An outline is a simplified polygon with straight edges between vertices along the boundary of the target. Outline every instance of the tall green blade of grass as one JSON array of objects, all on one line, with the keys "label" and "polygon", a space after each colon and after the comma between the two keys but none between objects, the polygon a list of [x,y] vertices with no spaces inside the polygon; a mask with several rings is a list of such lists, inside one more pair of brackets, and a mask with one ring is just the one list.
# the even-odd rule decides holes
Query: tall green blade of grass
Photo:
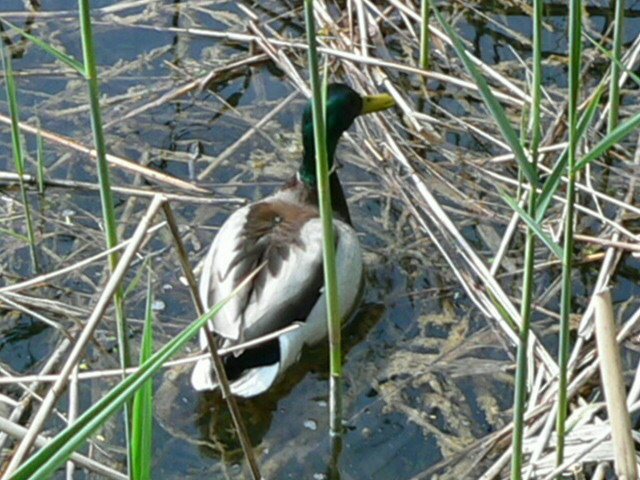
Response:
[{"label": "tall green blade of grass", "polygon": [[[133,480],[151,480],[151,475],[153,408],[153,385],[150,378],[135,394],[133,402],[132,417],[131,462],[132,466]],[[147,289],[147,298],[145,312],[145,318],[140,355],[140,366],[148,361],[153,355],[153,294],[151,278],[151,273],[149,273]]]},{"label": "tall green blade of grass", "polygon": [[553,240],[548,234],[546,234],[539,223],[535,221],[528,211],[525,211],[518,205],[517,201],[505,192],[498,188],[504,200],[514,211],[518,213],[532,233],[536,234],[549,249],[553,252],[555,256],[561,259],[564,254],[563,249],[556,243]]},{"label": "tall green blade of grass", "polygon": [[[532,296],[534,279],[535,239],[533,228],[528,226],[526,236],[521,311],[522,323],[519,330],[519,342],[517,350],[517,366],[514,393],[513,418],[514,430],[512,442],[511,480],[520,480],[522,476],[523,455],[524,417],[527,397],[528,360],[527,353],[533,300]],[[541,72],[542,66],[541,57],[542,47],[541,43],[542,23],[542,0],[534,0],[533,23],[533,39],[532,68],[530,129],[531,135],[530,148],[533,169],[537,171],[538,151],[541,134]],[[528,217],[534,218],[536,211],[536,189],[533,185],[529,192],[528,205]]]},{"label": "tall green blade of grass", "polygon": [[620,94],[619,90],[620,72],[620,68],[618,62],[621,58],[622,46],[624,30],[624,22],[625,18],[624,14],[625,0],[615,0],[614,28],[613,50],[612,53],[614,60],[611,65],[611,74],[609,94],[609,99],[610,105],[608,121],[608,132],[613,131],[617,127],[619,116],[619,110]]},{"label": "tall green blade of grass", "polygon": [[326,147],[326,134],[324,121],[326,104],[323,102],[316,45],[315,26],[313,7],[313,0],[305,0],[304,4],[306,28],[308,45],[309,71],[312,90],[312,107],[314,130],[314,141],[316,152],[316,165],[320,211],[323,229],[323,255],[325,290],[327,303],[330,355],[330,429],[332,434],[339,434],[342,428],[341,399],[342,352],[341,347],[341,321],[339,309],[335,260],[335,249],[333,235],[333,220],[330,191],[328,162]]},{"label": "tall green blade of grass", "polygon": [[519,140],[518,135],[512,126],[504,110],[492,92],[486,80],[467,54],[464,46],[456,33],[442,15],[436,6],[432,4],[432,9],[438,20],[451,40],[458,55],[468,73],[472,76],[477,87],[483,99],[493,118],[501,132],[503,137],[509,145],[519,166],[529,183],[537,187],[539,186],[539,182],[537,173],[530,162]]},{"label": "tall green blade of grass", "polygon": [[[91,123],[96,153],[96,159],[100,193],[100,197],[107,244],[107,248],[114,248],[118,242],[115,211],[111,190],[109,169],[106,159],[106,149],[102,124],[97,69],[91,22],[89,0],[78,0],[84,64],[84,74],[87,81],[91,115]],[[118,349],[122,370],[132,365],[128,337],[128,328],[125,316],[122,289],[119,287],[114,296]],[[126,438],[128,444],[130,438],[130,406],[125,406],[124,415]],[[115,251],[109,255],[109,265],[112,273],[115,269],[120,255]]]},{"label": "tall green blade of grass", "polygon": [[34,273],[39,273],[39,268],[34,233],[30,210],[28,197],[23,178],[24,172],[24,159],[19,127],[19,112],[16,88],[13,73],[11,54],[3,44],[0,49],[5,80],[6,92],[10,112],[11,122],[11,133],[14,161],[18,175],[22,201],[25,209],[25,215],[28,239],[33,268]]},{"label": "tall green blade of grass", "polygon": [[11,477],[11,480],[22,480],[47,479],[78,448],[97,430],[121,407],[126,404],[137,391],[161,369],[163,364],[182,348],[207,322],[213,318],[225,304],[254,279],[259,268],[247,276],[229,296],[219,302],[208,312],[197,319],[172,340],[160,349],[141,365],[137,372],[127,377],[60,433],[19,467]]},{"label": "tall green blade of grass", "polygon": [[564,458],[565,432],[565,426],[568,404],[567,391],[568,383],[567,372],[569,359],[570,325],[570,317],[572,306],[573,237],[576,163],[578,138],[577,132],[578,98],[580,88],[581,50],[581,0],[570,0],[569,17],[569,58],[568,93],[568,143],[566,205],[564,237],[564,251],[562,275],[561,310],[559,345],[559,351],[558,411],[556,430],[557,436],[556,457],[557,465],[561,464]]},{"label": "tall green blade of grass", "polygon": [[614,57],[613,53],[607,50],[598,42],[591,36],[585,33],[582,35],[596,48],[613,63],[615,63],[620,71],[624,71],[636,84],[636,85],[640,85],[640,77],[634,73],[634,71],[629,69],[622,61],[622,59]]},{"label": "tall green blade of grass", "polygon": [[85,75],[85,69],[83,64],[61,50],[32,35],[26,31],[18,27],[0,16],[0,20],[7,25],[18,32],[23,36],[46,51],[65,64],[82,75]]},{"label": "tall green blade of grass", "polygon": [[[565,149],[560,156],[554,167],[552,172],[547,179],[539,196],[536,208],[536,214],[535,218],[537,222],[542,221],[549,205],[560,184],[561,178],[566,169],[568,150]],[[605,85],[601,84],[592,97],[588,105],[587,109],[583,114],[578,122],[576,135],[578,140],[582,138],[586,132],[589,126],[593,123],[601,97],[605,90]]]},{"label": "tall green blade of grass", "polygon": [[[79,7],[83,52],[85,67],[84,74],[87,80],[91,112],[91,123],[96,151],[97,169],[100,188],[100,196],[108,248],[112,248],[118,244],[115,210],[111,191],[109,170],[106,158],[106,149],[102,124],[96,61],[94,50],[91,24],[89,0],[79,0]],[[128,359],[128,344],[124,341],[122,345],[118,345],[121,349],[121,357]],[[118,256],[115,252],[109,256],[110,268],[114,269],[118,261]],[[130,366],[128,360],[124,366]]]},{"label": "tall green blade of grass", "polygon": [[640,125],[640,112],[623,123],[618,125],[615,129],[592,148],[576,163],[573,169],[575,173],[582,169],[588,164],[605,153],[609,149],[614,145],[636,130]]}]

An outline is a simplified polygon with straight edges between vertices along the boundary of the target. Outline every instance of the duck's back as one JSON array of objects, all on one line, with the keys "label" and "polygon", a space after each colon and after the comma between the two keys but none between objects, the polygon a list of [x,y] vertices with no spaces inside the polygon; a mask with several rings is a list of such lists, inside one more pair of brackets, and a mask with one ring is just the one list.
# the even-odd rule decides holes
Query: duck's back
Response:
[{"label": "duck's back", "polygon": [[[243,396],[253,396],[269,388],[279,374],[295,362],[304,344],[313,345],[327,335],[322,243],[322,225],[317,208],[312,203],[300,204],[299,198],[284,190],[274,196],[242,208],[231,215],[221,228],[206,257],[200,282],[200,295],[207,309],[227,297],[256,267],[261,269],[253,280],[230,300],[213,319],[210,326],[216,333],[224,338],[226,347],[257,338],[295,323],[301,327],[257,349],[235,352],[234,356],[226,359],[227,372],[232,379],[232,391]],[[346,318],[356,305],[362,288],[362,255],[357,235],[351,226],[336,218],[334,224],[341,316]],[[209,363],[196,366],[192,380],[195,388],[201,390],[216,388]],[[203,349],[207,346],[206,335],[201,331],[200,342]]]}]

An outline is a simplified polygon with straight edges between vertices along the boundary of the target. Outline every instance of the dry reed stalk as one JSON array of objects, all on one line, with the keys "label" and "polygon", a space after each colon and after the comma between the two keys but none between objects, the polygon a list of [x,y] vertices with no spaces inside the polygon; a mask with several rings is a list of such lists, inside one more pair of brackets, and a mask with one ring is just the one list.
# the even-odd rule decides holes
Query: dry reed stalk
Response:
[{"label": "dry reed stalk", "polygon": [[[212,197],[210,192],[205,196],[199,196],[169,192],[164,194],[169,201],[198,204],[206,204],[210,205],[223,204],[244,204],[247,200],[236,197],[226,195],[222,198]],[[43,183],[48,187],[56,187],[72,189],[95,191],[99,191],[99,185],[95,183],[72,180],[56,179],[48,179]],[[112,185],[111,189],[113,192],[136,197],[149,198],[154,196],[157,192],[153,190],[147,189]],[[0,182],[15,183],[19,180],[17,174],[10,172],[0,172]],[[24,178],[25,183],[33,186],[37,185],[37,178],[25,173]]]},{"label": "dry reed stalk", "polygon": [[298,95],[294,92],[287,97],[282,102],[263,117],[257,122],[246,122],[252,126],[240,137],[240,138],[218,155],[216,157],[213,161],[198,174],[198,180],[202,180],[208,177],[214,169],[215,169],[225,160],[230,157],[257,132],[285,108]]},{"label": "dry reed stalk", "polygon": [[[307,47],[305,43],[301,43],[268,37],[260,31],[255,22],[249,24],[250,30],[258,32],[254,35],[212,30],[175,28],[153,28],[156,30],[229,40],[250,44],[256,41],[277,65],[293,78],[298,77],[294,82],[301,91],[305,91],[304,81],[299,74],[293,74],[291,70],[296,70],[288,56],[278,49],[287,48],[294,51],[305,52]],[[367,57],[338,49],[319,46],[318,52],[337,59],[365,66],[376,66],[393,71],[410,74],[429,79],[442,81],[469,91],[477,91],[477,87],[472,82],[442,73],[424,70],[405,64],[372,57]],[[508,104],[515,106],[522,107],[528,97],[518,98],[523,93],[516,87],[512,87],[516,95],[512,95],[499,91],[495,92],[496,97]],[[486,64],[482,64],[483,69],[489,69],[496,77],[508,82],[505,77],[493,71]],[[249,11],[253,17],[257,18],[254,13]],[[243,6],[239,4],[239,8],[246,10]],[[146,28],[142,24],[139,28]]]},{"label": "dry reed stalk", "polygon": [[[581,204],[577,204],[576,209],[582,213],[586,214],[594,219],[611,227],[627,237],[640,242],[640,235],[634,233],[625,227],[618,221],[609,219],[598,212]],[[516,179],[513,179],[499,173],[487,170],[481,169],[485,175],[499,181],[504,184],[518,187],[519,183]],[[563,205],[565,204],[566,200],[559,195],[554,195],[554,200]],[[635,210],[638,208],[631,205],[627,205],[629,211]],[[529,187],[523,184],[523,188],[527,189]],[[613,204],[615,200],[611,199]],[[602,195],[603,197],[607,197],[606,195]]]},{"label": "dry reed stalk", "polygon": [[[111,154],[107,154],[106,158],[108,163],[112,165],[134,173],[138,173],[150,179],[191,192],[204,193],[210,193],[205,189],[195,186],[190,183],[164,173],[139,164],[119,156]],[[43,129],[39,129],[21,121],[19,124],[21,131],[34,135],[39,135],[43,138],[63,146],[80,152],[93,158],[96,154],[95,149],[86,146],[75,140]],[[7,115],[0,114],[0,123],[10,124],[11,120]]]},{"label": "dry reed stalk", "polygon": [[[128,480],[129,477],[86,456],[78,453],[73,453],[69,459],[78,465],[109,479],[118,480]],[[0,416],[0,430],[17,439],[22,439],[26,436],[27,432],[26,428]],[[36,447],[43,447],[51,439],[42,435],[38,435],[35,441]]]},{"label": "dry reed stalk", "polygon": [[[240,343],[228,348],[221,348],[216,351],[221,358],[235,352],[255,347],[270,341],[280,336],[300,328],[300,325],[291,325],[275,331],[271,333],[246,342]],[[42,374],[0,377],[0,385],[6,385],[19,384],[27,382],[56,382],[60,376],[59,374],[52,374],[40,373]],[[100,370],[87,372],[79,372],[77,375],[78,380],[82,381],[122,376],[123,372],[122,369],[104,369]],[[210,354],[206,353],[169,361],[163,364],[163,368],[171,368],[176,366],[193,364],[199,360],[210,356]],[[125,375],[130,375],[138,371],[140,367],[129,367],[124,370]]]},{"label": "dry reed stalk", "polygon": [[[489,288],[493,296],[508,313],[512,320],[518,323],[519,314],[498,283],[489,272],[481,258],[476,254],[474,250],[460,233],[458,229],[446,214],[423,180],[406,159],[392,137],[388,136],[387,140],[391,146],[395,146],[395,152],[396,159],[402,162],[406,170],[410,172],[409,177],[417,190],[410,197],[421,200],[418,204],[425,213],[424,217],[426,221],[434,222],[444,235],[449,236],[452,243],[458,251],[458,258],[463,260],[474,273],[480,277],[481,284]],[[502,316],[496,309],[492,300],[480,289],[473,282],[467,292],[475,291],[476,295],[471,295],[472,299],[478,295],[485,298],[481,303],[486,311],[491,312],[490,316],[496,320],[507,335],[515,344],[516,338],[512,326],[504,323]],[[544,348],[535,339],[535,335],[531,335],[531,341],[536,347],[536,352],[544,363],[545,368],[549,371],[552,376],[557,369],[555,362]]]},{"label": "dry reed stalk", "polygon": [[263,54],[260,54],[234,61],[222,67],[217,68],[201,78],[193,80],[162,94],[159,98],[149,101],[142,105],[129,111],[124,115],[104,124],[105,131],[118,123],[135,117],[152,109],[157,108],[185,95],[192,92],[202,92],[208,85],[219,77],[227,74],[237,69],[253,66],[259,63],[263,63],[267,56]]},{"label": "dry reed stalk", "polygon": [[[124,249],[131,241],[131,238],[123,241],[117,246],[111,249],[108,249],[100,253],[70,265],[48,273],[33,277],[27,280],[2,287],[0,287],[0,294],[18,292],[41,284],[45,284],[57,277],[76,271],[99,260],[106,258],[110,253]],[[148,234],[154,234],[158,230],[164,227],[164,222],[150,227]]]},{"label": "dry reed stalk", "polygon": [[[231,415],[234,426],[253,477],[257,480],[261,479],[260,469],[243,420],[237,405],[235,397],[231,392],[231,388],[227,377],[225,368],[217,349],[218,343],[212,332],[206,324],[204,330],[207,340],[212,366],[217,378],[219,386]],[[201,316],[206,313],[199,292],[196,280],[190,265],[187,253],[182,242],[177,224],[172,211],[168,202],[164,202],[162,206],[177,252],[179,260],[188,284],[197,315]],[[264,263],[255,270],[263,269]]]},{"label": "dry reed stalk", "polygon": [[616,474],[621,478],[628,480],[637,480],[638,476],[635,446],[631,434],[632,428],[626,401],[625,385],[621,358],[615,332],[616,328],[610,294],[608,289],[595,294],[595,315],[596,337],[600,362],[601,377],[613,441],[615,458],[614,462]]},{"label": "dry reed stalk", "polygon": [[[41,386],[41,381],[35,376],[36,378],[25,380],[19,384],[30,382],[25,388],[25,392],[7,419],[10,422],[17,422],[21,417],[34,399],[31,393],[40,390]],[[64,338],[56,348],[52,354],[40,370],[39,375],[46,375],[56,367],[62,359],[63,355],[67,351],[71,344],[70,340]],[[4,446],[8,438],[7,433],[2,433],[0,436],[0,451],[4,451]],[[41,400],[39,397],[37,400]]]},{"label": "dry reed stalk", "polygon": [[[217,353],[221,357],[229,355],[236,351],[243,350],[257,346],[270,341],[282,335],[297,329],[300,325],[290,325],[290,326],[280,329],[269,334],[231,347],[218,349]],[[50,383],[58,381],[60,374],[53,374],[41,373],[34,375],[9,376],[0,377],[0,385],[5,385],[22,384],[27,382]],[[80,372],[76,375],[78,380],[83,381],[122,376],[123,372],[122,369],[105,369],[89,372]],[[210,357],[210,354],[206,353],[169,361],[163,364],[163,368],[170,368],[178,366],[192,364],[203,358]],[[124,370],[125,375],[130,375],[136,373],[140,367],[130,367]],[[38,396],[37,400],[42,400]]]},{"label": "dry reed stalk", "polygon": [[152,221],[165,199],[162,195],[155,195],[147,211],[140,221],[116,268],[106,284],[98,301],[82,332],[78,338],[70,354],[61,371],[58,379],[47,393],[30,426],[27,433],[16,449],[5,471],[3,479],[8,479],[29,453],[55,404],[66,388],[70,374],[74,366],[78,364],[86,346],[91,339],[95,330],[133,258],[146,236]]},{"label": "dry reed stalk", "polygon": [[71,339],[71,336],[61,324],[48,318],[40,313],[16,302],[4,295],[0,294],[0,301],[12,307],[17,310],[27,314],[39,320],[57,331],[62,335],[68,337],[66,338]]}]

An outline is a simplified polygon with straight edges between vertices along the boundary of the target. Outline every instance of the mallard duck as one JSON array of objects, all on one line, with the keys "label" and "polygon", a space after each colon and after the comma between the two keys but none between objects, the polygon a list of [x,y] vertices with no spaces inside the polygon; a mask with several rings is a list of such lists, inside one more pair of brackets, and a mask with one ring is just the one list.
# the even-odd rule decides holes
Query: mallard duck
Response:
[{"label": "mallard duck", "polygon": [[[205,308],[209,308],[229,295],[242,280],[259,265],[265,265],[248,286],[228,302],[208,325],[222,340],[222,347],[229,347],[263,336],[297,322],[299,327],[257,347],[235,352],[223,359],[233,395],[251,397],[267,391],[298,358],[304,345],[313,345],[327,336],[326,303],[323,288],[322,229],[318,207],[313,126],[310,102],[303,112],[302,129],[304,154],[298,172],[282,187],[272,195],[235,211],[222,225],[205,258],[199,285],[200,294]],[[363,284],[363,269],[361,248],[350,217],[345,197],[336,172],[332,171],[330,177],[341,317],[345,320],[353,312],[360,298]],[[389,94],[361,96],[344,84],[329,84],[327,93],[326,136],[330,167],[340,137],[359,115],[384,109],[395,104]],[[217,389],[218,383],[209,358],[196,362],[191,379],[193,387],[199,391]],[[206,333],[200,331],[200,344],[203,351],[207,349]]]}]

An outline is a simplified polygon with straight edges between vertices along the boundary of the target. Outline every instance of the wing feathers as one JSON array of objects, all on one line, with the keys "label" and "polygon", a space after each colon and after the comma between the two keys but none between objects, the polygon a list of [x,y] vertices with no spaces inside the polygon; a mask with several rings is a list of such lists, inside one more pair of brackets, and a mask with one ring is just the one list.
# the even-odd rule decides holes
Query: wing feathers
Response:
[{"label": "wing feathers", "polygon": [[[326,308],[323,289],[322,228],[317,210],[311,206],[303,207],[274,197],[238,210],[222,226],[207,255],[200,283],[200,292],[204,305],[208,308],[229,295],[237,285],[257,266],[266,261],[266,266],[248,286],[226,304],[210,324],[211,328],[226,339],[226,346],[257,338],[293,323],[300,322],[301,328],[279,337],[278,359],[252,351],[243,359],[242,352],[236,352],[236,358],[228,358],[227,363],[234,366],[232,390],[241,396],[254,396],[265,390],[275,381],[277,374],[287,368],[296,360],[304,344],[314,344],[326,336]],[[342,317],[346,316],[356,303],[362,285],[362,255],[355,231],[343,221],[335,220],[336,252]],[[197,389],[209,389],[217,387],[209,365],[208,379],[199,378],[207,367],[199,362],[193,373],[192,381]],[[205,336],[201,333],[201,346],[206,347]],[[247,370],[237,371],[243,369],[247,361]]]},{"label": "wing feathers", "polygon": [[204,266],[206,277],[201,279],[201,295],[204,303],[208,308],[229,295],[240,282],[254,269],[264,261],[266,266],[253,282],[246,287],[227,304],[213,320],[213,330],[236,343],[251,339],[305,318],[317,299],[322,282],[322,259],[320,222],[315,207],[302,207],[281,200],[260,202],[236,211],[221,228],[207,256]]}]

